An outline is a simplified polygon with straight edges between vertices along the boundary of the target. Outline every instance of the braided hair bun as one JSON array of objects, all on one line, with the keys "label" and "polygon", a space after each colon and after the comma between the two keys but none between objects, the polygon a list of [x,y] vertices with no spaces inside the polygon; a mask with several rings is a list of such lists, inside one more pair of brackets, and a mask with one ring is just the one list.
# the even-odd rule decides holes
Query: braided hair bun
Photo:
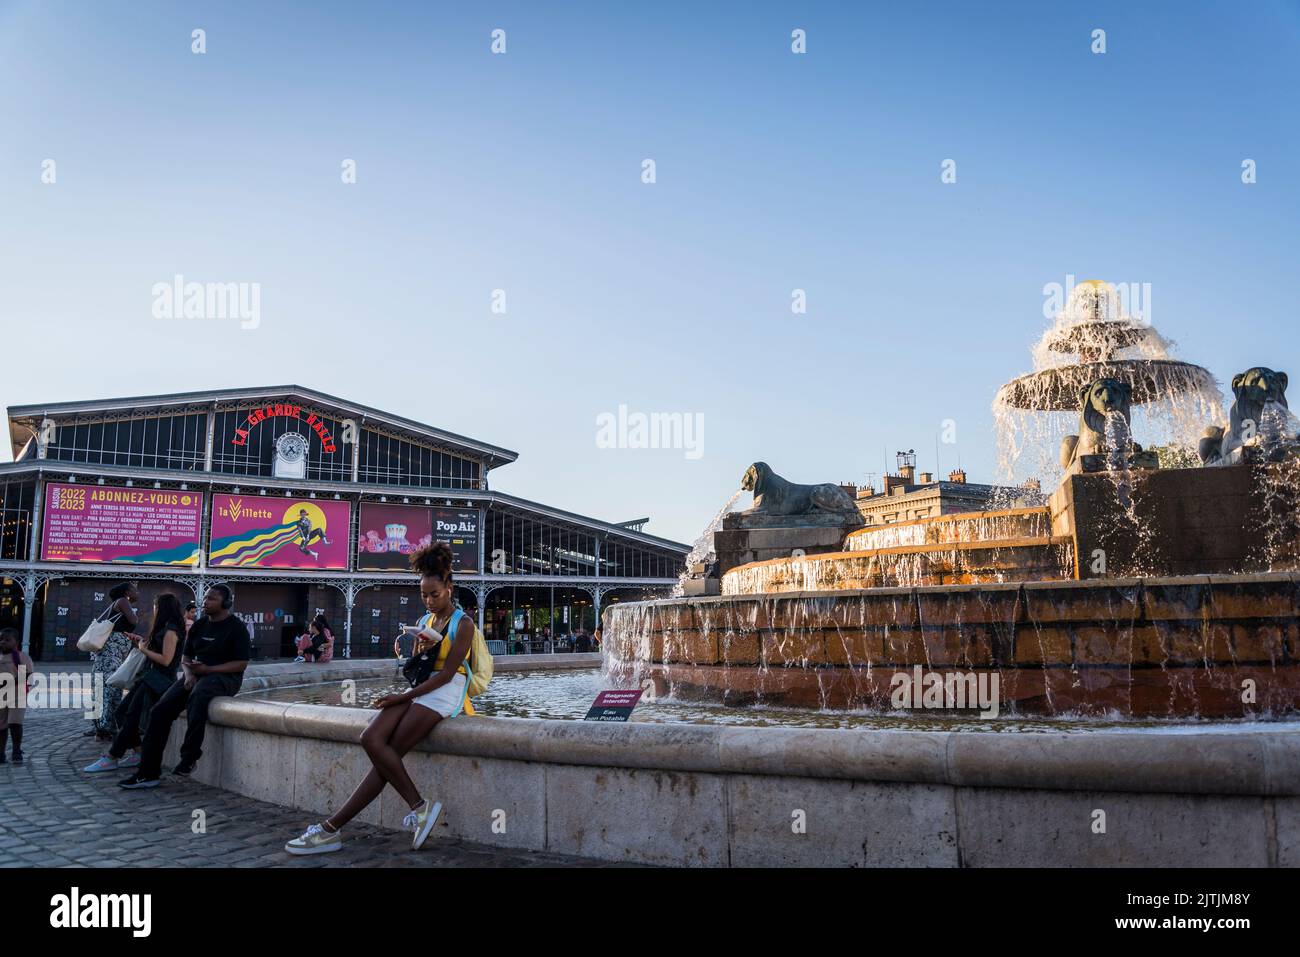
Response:
[{"label": "braided hair bun", "polygon": [[450,581],[452,574],[452,551],[449,543],[437,541],[411,555],[410,564],[412,570],[423,576],[435,577],[443,581]]}]

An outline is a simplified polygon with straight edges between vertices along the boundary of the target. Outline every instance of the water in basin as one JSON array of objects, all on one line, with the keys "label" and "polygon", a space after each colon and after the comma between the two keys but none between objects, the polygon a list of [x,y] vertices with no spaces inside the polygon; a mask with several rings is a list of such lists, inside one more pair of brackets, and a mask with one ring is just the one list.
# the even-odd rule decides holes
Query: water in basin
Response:
[{"label": "water in basin", "polygon": [[[1280,731],[1300,731],[1300,718],[1269,720],[1204,721],[1116,718],[1085,718],[1002,715],[988,719],[975,714],[809,710],[761,706],[731,707],[717,703],[667,697],[640,702],[633,715],[634,722],[877,730],[1068,732],[1145,731],[1164,733],[1221,732],[1275,728]],[[607,686],[600,668],[557,671],[507,672],[494,677],[486,694],[474,700],[478,713],[500,717],[582,720],[598,693]],[[366,708],[384,694],[405,690],[406,684],[395,676],[392,680],[380,678],[355,682],[355,704],[343,704],[344,684],[334,682],[250,692],[240,697],[261,700]]]}]

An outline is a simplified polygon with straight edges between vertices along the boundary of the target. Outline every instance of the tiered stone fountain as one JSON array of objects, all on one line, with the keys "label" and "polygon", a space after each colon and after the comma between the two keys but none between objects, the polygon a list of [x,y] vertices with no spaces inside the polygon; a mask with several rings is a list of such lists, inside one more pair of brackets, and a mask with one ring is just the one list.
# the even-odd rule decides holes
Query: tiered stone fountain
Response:
[{"label": "tiered stone fountain", "polygon": [[[808,506],[809,549],[721,570],[721,596],[622,604],[606,612],[606,650],[609,673],[622,683],[652,684],[658,693],[711,695],[736,704],[764,703],[825,708],[892,708],[896,675],[922,670],[998,676],[1003,713],[1218,717],[1292,713],[1300,706],[1300,593],[1295,456],[1274,454],[1219,468],[1154,468],[1158,463],[1196,461],[1187,424],[1189,409],[1202,415],[1198,428],[1223,422],[1213,378],[1205,369],[1172,359],[1157,332],[1116,313],[1114,290],[1102,283],[1084,283],[1039,346],[1038,355],[1077,355],[1078,362],[1053,362],[1002,387],[994,407],[1038,414],[1080,409],[1098,381],[1125,400],[1091,431],[1087,414],[1061,462],[1064,474],[1047,507],[953,514],[900,525],[855,529],[836,508]],[[1158,461],[1130,440],[1128,405],[1173,408],[1163,421],[1177,424]],[[781,546],[798,550],[799,515],[781,511]],[[778,521],[758,507],[723,531]],[[840,529],[839,549],[825,543],[828,529]],[[1283,438],[1299,448],[1294,431]]]}]

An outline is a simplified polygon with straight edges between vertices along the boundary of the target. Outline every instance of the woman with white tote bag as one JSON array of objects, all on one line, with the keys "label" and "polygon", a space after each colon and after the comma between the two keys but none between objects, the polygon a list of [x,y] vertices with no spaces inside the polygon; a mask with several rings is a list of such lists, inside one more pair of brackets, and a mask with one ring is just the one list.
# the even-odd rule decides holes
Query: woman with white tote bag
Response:
[{"label": "woman with white tote bag", "polygon": [[123,698],[122,690],[108,686],[108,681],[130,652],[132,645],[126,634],[134,631],[140,621],[134,606],[138,605],[140,598],[137,584],[132,581],[115,586],[109,593],[108,597],[112,603],[105,615],[99,617],[113,620],[112,630],[101,650],[91,654],[92,672],[102,675],[104,700],[102,712],[85,736],[93,735],[100,739],[111,740],[116,732],[116,711]]}]

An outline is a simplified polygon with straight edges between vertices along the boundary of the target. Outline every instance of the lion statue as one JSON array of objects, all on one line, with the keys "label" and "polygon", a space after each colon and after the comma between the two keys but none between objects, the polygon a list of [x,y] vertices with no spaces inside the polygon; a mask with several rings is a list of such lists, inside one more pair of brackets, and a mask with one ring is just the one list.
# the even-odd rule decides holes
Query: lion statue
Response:
[{"label": "lion statue", "polygon": [[[1130,416],[1132,389],[1128,383],[1112,378],[1102,378],[1094,381],[1083,387],[1080,394],[1081,410],[1079,435],[1066,435],[1061,444],[1060,463],[1067,472],[1100,471],[1114,467],[1157,468],[1157,456],[1132,441]],[[1121,461],[1114,463],[1108,460],[1117,456]]]},{"label": "lion statue", "polygon": [[1218,426],[1208,426],[1197,448],[1203,465],[1226,465],[1242,462],[1248,451],[1263,444],[1276,447],[1285,444],[1294,445],[1298,439],[1294,433],[1276,434],[1289,417],[1289,409],[1285,394],[1288,383],[1288,374],[1263,367],[1254,367],[1233,377],[1232,384],[1234,399],[1230,412],[1228,430]]},{"label": "lion statue", "polygon": [[753,492],[753,506],[740,514],[749,515],[798,516],[816,512],[858,514],[854,501],[844,489],[832,483],[810,485],[793,483],[777,475],[765,462],[756,462],[747,469],[742,479],[741,490]]}]

